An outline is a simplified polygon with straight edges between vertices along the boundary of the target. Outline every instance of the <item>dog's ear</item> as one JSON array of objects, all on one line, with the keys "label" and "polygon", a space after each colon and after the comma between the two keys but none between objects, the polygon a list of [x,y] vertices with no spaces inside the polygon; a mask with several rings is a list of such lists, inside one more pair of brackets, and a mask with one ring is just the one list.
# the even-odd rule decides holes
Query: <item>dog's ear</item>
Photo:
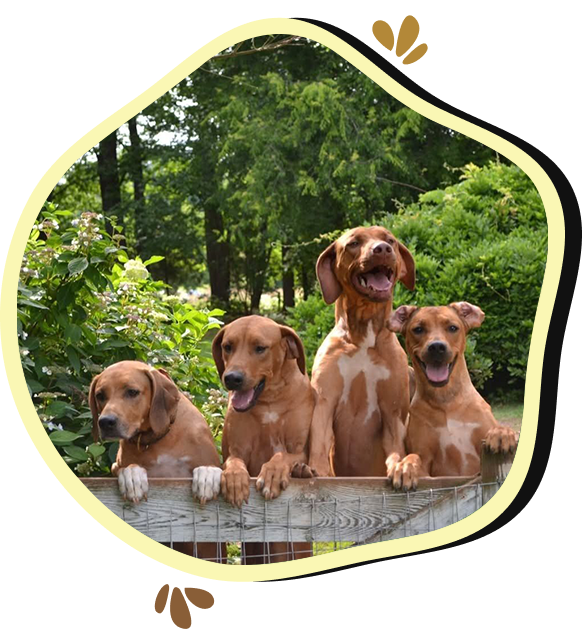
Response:
[{"label": "dog's ear", "polygon": [[327,304],[331,304],[335,302],[342,292],[342,288],[335,274],[334,270],[337,253],[337,246],[335,241],[319,256],[316,265],[316,272],[322,292],[324,300]]},{"label": "dog's ear", "polygon": [[297,333],[292,328],[280,325],[283,342],[285,345],[287,359],[296,359],[299,368],[302,373],[306,375],[306,361],[304,347],[302,342]]},{"label": "dog's ear", "polygon": [[452,308],[457,312],[465,324],[468,330],[479,327],[482,323],[485,317],[484,312],[478,307],[467,302],[456,302],[449,305]]},{"label": "dog's ear", "polygon": [[399,279],[409,291],[413,291],[415,287],[415,264],[413,256],[410,252],[402,243],[398,242],[398,250],[400,255],[401,263],[399,277]]},{"label": "dog's ear", "polygon": [[92,436],[95,444],[98,442],[100,437],[99,430],[98,422],[99,416],[99,411],[95,395],[96,387],[101,374],[99,374],[93,378],[90,386],[89,395],[89,404],[92,415],[93,422],[92,431]]},{"label": "dog's ear", "polygon": [[224,335],[227,326],[224,326],[216,335],[213,340],[212,347],[212,352],[213,358],[220,378],[221,380],[225,369],[225,366],[222,354],[222,342]]},{"label": "dog's ear", "polygon": [[418,308],[415,306],[411,306],[403,305],[393,312],[391,314],[387,322],[388,329],[394,332],[403,332],[410,317]]},{"label": "dog's ear", "polygon": [[160,371],[153,369],[145,369],[151,383],[152,393],[149,415],[149,420],[150,426],[154,433],[159,435],[166,431],[171,422],[175,417],[180,397],[180,392],[174,382]]}]

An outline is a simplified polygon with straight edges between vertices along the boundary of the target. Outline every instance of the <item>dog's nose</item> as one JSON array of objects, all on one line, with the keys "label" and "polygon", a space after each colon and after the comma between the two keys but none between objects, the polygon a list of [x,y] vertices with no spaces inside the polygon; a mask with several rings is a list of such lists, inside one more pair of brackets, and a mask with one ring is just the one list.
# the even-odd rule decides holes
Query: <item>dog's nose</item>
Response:
[{"label": "dog's nose", "polygon": [[373,245],[372,252],[375,254],[389,254],[393,251],[391,245],[386,242],[378,242]]},{"label": "dog's nose", "polygon": [[447,349],[446,344],[440,341],[435,341],[428,346],[428,351],[433,357],[438,358],[442,357],[445,353]]},{"label": "dog's nose", "polygon": [[232,371],[224,375],[224,380],[225,385],[228,390],[239,390],[242,388],[244,380],[244,374],[240,371]]},{"label": "dog's nose", "polygon": [[115,415],[104,415],[100,417],[98,421],[101,432],[106,433],[111,430],[115,429],[118,422],[118,417]]}]

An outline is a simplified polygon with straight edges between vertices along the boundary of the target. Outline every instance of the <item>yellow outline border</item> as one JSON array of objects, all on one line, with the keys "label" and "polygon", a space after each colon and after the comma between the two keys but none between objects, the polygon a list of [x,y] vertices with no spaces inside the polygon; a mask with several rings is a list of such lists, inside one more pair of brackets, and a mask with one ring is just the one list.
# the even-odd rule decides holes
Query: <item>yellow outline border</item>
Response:
[{"label": "yellow outline border", "polygon": [[[187,573],[213,579],[236,581],[273,580],[322,571],[371,560],[416,552],[448,544],[473,534],[487,526],[510,505],[524,482],[532,458],[537,428],[544,348],[558,286],[564,253],[565,233],[563,212],[559,197],[551,180],[537,162],[509,141],[426,102],[400,85],[359,52],[331,33],[307,22],[284,18],[275,18],[251,22],[231,30],[204,46],[138,97],[97,126],[66,151],[48,171],[33,191],[18,223],[9,248],[2,287],[0,318],[3,354],[9,383],[19,412],[33,442],[50,469],[76,501],[107,529],[139,551],[157,561]],[[547,266],[533,329],[526,381],[523,426],[516,458],[506,481],[498,493],[481,509],[464,520],[434,532],[342,551],[314,558],[262,566],[226,566],[189,558],[157,543],[125,524],[92,495],[70,470],[53,446],[36,413],[27,389],[22,371],[15,369],[21,366],[16,329],[16,308],[17,284],[24,248],[34,220],[54,186],[72,164],[101,140],[151,103],[217,53],[240,41],[270,33],[294,34],[316,40],[333,50],[406,105],[428,118],[458,131],[494,149],[516,163],[532,180],[540,193],[546,212],[549,231]]]}]

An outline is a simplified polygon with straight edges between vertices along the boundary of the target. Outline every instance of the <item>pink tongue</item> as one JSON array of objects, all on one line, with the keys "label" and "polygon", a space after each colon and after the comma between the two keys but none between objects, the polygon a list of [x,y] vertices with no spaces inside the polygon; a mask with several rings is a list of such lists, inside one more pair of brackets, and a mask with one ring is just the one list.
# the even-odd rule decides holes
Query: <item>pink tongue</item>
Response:
[{"label": "pink tongue", "polygon": [[426,364],[426,374],[429,380],[436,383],[443,382],[448,378],[449,373],[448,369],[448,365],[432,365]]},{"label": "pink tongue", "polygon": [[235,409],[243,409],[247,408],[250,404],[253,398],[254,393],[254,389],[251,389],[247,391],[237,391],[233,392],[232,397],[232,403]]},{"label": "pink tongue", "polygon": [[368,286],[375,290],[380,291],[384,291],[388,290],[391,286],[390,281],[385,273],[381,272],[375,273],[369,273],[365,275],[367,282]]}]

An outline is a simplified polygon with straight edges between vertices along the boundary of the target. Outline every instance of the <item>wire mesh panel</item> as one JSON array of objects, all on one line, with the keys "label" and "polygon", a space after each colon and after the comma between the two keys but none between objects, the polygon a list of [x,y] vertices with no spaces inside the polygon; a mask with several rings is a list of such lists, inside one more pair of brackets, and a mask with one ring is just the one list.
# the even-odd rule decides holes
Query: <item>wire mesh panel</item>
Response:
[{"label": "wire mesh panel", "polygon": [[150,479],[148,500],[137,505],[122,501],[115,479],[84,479],[85,484],[110,510],[130,525],[151,538],[191,555],[224,563],[269,563],[328,553],[350,547],[426,533],[461,520],[480,508],[499,489],[509,468],[504,459],[492,455],[482,468],[483,476],[475,478],[444,477],[421,479],[418,491],[394,492],[385,478],[333,478],[293,479],[285,492],[275,500],[265,501],[252,482],[249,502],[240,508],[234,507],[221,499],[202,505],[192,499],[190,479]]}]

